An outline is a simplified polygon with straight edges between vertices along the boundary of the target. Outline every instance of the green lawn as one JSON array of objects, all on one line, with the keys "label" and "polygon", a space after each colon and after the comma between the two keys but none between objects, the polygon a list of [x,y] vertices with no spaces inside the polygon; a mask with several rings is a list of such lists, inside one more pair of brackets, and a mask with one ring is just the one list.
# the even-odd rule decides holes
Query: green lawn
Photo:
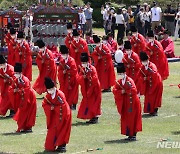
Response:
[{"label": "green lawn", "polygon": [[[177,86],[171,87],[168,85],[173,84],[180,84],[180,63],[169,63],[170,71],[170,77],[164,83],[164,88],[162,108],[159,111],[159,117],[143,118],[143,131],[137,135],[138,141],[128,143],[123,140],[125,137],[120,134],[120,128],[119,117],[114,101],[112,93],[103,94],[102,105],[102,109],[103,113],[99,120],[99,124],[93,125],[84,125],[84,121],[80,120],[76,118],[77,111],[73,111],[73,121],[70,142],[67,147],[67,153],[77,153],[89,149],[103,148],[103,150],[92,152],[91,153],[113,154],[128,153],[138,154],[143,153],[159,153],[163,154],[168,153],[179,153],[180,149],[156,149],[157,143],[162,139],[166,139],[169,141],[180,141],[180,89],[177,88]],[[43,153],[44,147],[43,149],[46,133],[46,127],[45,116],[41,106],[42,96],[37,96],[38,106],[36,126],[33,129],[33,133],[27,134],[16,134],[15,131],[17,127],[16,123],[11,119],[0,118],[0,152],[9,153]],[[36,79],[38,72],[37,67],[33,65],[33,79]],[[176,43],[176,55],[180,55],[180,41]]]}]

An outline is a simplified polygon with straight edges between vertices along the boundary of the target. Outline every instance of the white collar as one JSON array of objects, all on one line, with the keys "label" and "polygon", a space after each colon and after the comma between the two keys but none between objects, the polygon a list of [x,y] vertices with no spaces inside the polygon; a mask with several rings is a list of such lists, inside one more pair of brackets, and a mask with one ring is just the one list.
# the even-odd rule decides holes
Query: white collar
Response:
[{"label": "white collar", "polygon": [[148,70],[149,64],[149,60],[146,66],[145,65],[145,70]]},{"label": "white collar", "polygon": [[124,85],[126,80],[126,73],[124,77],[122,80],[122,85]]},{"label": "white collar", "polygon": [[132,52],[132,50],[130,54],[128,54],[128,58],[131,58]]},{"label": "white collar", "polygon": [[69,54],[68,57],[64,60],[66,65],[66,63],[67,63],[69,59]]},{"label": "white collar", "polygon": [[85,72],[88,72],[90,70],[90,66],[88,62],[86,69],[85,67]]},{"label": "white collar", "polygon": [[3,69],[4,74],[7,70],[7,63],[5,63],[5,68],[3,68]]},{"label": "white collar", "polygon": [[51,93],[51,98],[54,99],[56,95],[56,91],[57,89],[55,87],[55,91],[52,95]]},{"label": "white collar", "polygon": [[154,40],[152,43],[151,41],[151,46],[155,45],[154,44]]}]

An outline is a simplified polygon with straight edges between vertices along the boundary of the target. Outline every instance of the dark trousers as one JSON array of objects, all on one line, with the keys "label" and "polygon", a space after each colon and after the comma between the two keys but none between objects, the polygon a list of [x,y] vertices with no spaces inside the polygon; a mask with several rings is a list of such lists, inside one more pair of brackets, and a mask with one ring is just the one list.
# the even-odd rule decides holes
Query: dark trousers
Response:
[{"label": "dark trousers", "polygon": [[145,36],[145,26],[138,26],[137,29],[138,29],[138,33],[143,34],[141,35]]},{"label": "dark trousers", "polygon": [[151,26],[150,22],[145,21],[145,35],[147,35],[147,33],[150,29],[151,31]]},{"label": "dark trousers", "polygon": [[120,39],[123,39],[124,38],[125,28],[124,24],[118,24],[118,28],[117,41]]}]

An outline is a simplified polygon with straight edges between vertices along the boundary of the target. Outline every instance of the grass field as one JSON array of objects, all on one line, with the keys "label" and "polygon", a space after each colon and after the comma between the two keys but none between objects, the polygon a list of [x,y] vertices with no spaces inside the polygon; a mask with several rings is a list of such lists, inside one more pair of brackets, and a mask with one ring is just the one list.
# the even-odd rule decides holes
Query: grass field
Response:
[{"label": "grass field", "polygon": [[[117,111],[114,101],[112,93],[107,93],[103,94],[102,105],[102,109],[103,113],[99,120],[99,124],[93,125],[85,125],[83,120],[76,119],[77,111],[73,111],[73,117],[72,130],[71,135],[70,142],[67,147],[67,153],[77,153],[89,149],[104,148],[101,150],[90,153],[114,154],[127,153],[137,154],[146,153],[152,153],[154,154],[179,153],[180,149],[168,149],[162,148],[156,149],[157,143],[162,139],[166,139],[169,141],[180,141],[180,90],[177,86],[171,87],[168,85],[172,84],[176,84],[176,85],[180,83],[180,63],[169,63],[170,71],[170,76],[168,80],[164,81],[164,88],[162,108],[160,108],[159,112],[159,116],[150,118],[144,117],[143,120],[143,131],[137,135],[137,141],[128,143],[123,140],[125,137],[120,134],[120,118]],[[46,133],[46,127],[45,116],[41,106],[42,96],[37,95],[37,102],[38,108],[36,125],[33,129],[33,133],[27,134],[16,134],[15,131],[17,127],[16,123],[12,119],[0,118],[0,152],[9,153],[44,153],[44,147],[43,149]],[[33,83],[36,78],[38,74],[37,66],[33,66]],[[176,49],[175,53],[180,56],[180,41],[176,41]],[[103,31],[99,32],[103,34]]]}]

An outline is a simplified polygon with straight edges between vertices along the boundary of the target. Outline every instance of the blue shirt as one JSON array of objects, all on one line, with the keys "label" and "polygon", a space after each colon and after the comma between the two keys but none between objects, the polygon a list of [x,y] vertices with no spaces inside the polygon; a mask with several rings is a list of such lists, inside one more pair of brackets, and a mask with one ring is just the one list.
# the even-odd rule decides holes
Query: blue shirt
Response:
[{"label": "blue shirt", "polygon": [[87,9],[89,8],[85,9],[84,13],[85,13],[86,20],[92,19],[92,17],[93,9],[91,8]]}]

